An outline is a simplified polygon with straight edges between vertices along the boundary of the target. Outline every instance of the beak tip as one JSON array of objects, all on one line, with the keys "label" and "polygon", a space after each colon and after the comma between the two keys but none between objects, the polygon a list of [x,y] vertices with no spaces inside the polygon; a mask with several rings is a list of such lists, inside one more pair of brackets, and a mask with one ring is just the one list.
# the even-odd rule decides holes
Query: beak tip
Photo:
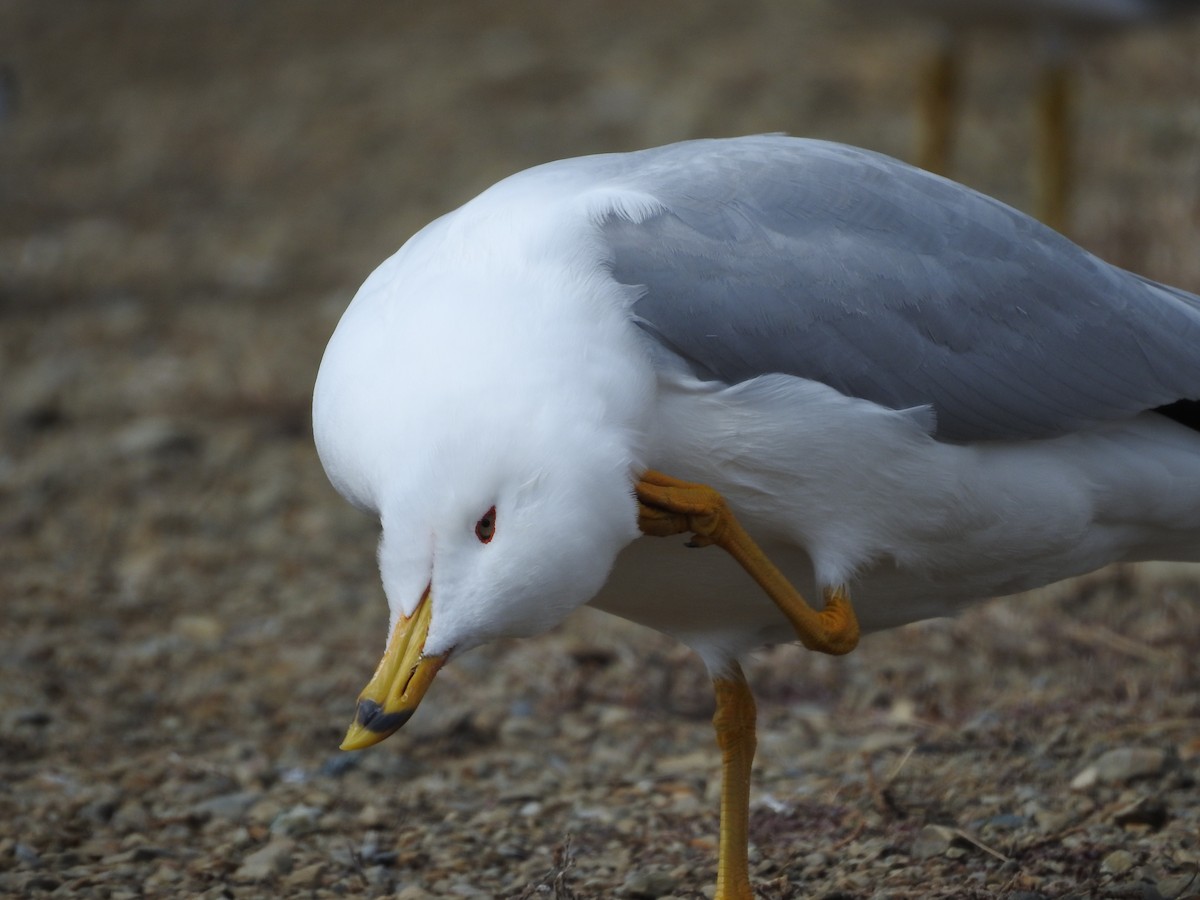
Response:
[{"label": "beak tip", "polygon": [[355,723],[370,732],[384,736],[389,735],[404,725],[411,717],[414,710],[410,708],[402,709],[390,713],[386,712],[381,704],[371,699],[361,699],[356,708]]},{"label": "beak tip", "polygon": [[381,741],[404,725],[412,717],[413,709],[403,709],[390,713],[386,712],[381,704],[374,700],[364,698],[359,701],[354,720],[340,746],[341,750],[356,750],[365,748]]}]

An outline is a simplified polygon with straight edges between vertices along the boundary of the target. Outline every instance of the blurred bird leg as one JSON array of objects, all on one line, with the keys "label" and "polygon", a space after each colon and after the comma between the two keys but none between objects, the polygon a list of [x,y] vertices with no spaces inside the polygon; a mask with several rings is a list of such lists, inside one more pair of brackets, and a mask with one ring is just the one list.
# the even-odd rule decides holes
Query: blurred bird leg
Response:
[{"label": "blurred bird leg", "polygon": [[1036,212],[1044,223],[1061,232],[1067,229],[1067,207],[1071,186],[1071,140],[1073,127],[1071,103],[1071,81],[1060,36],[1051,36],[1044,52],[1045,58],[1039,77],[1036,114],[1038,135],[1036,175]]},{"label": "blurred bird leg", "polygon": [[916,155],[917,163],[921,168],[944,176],[949,174],[953,149],[954,116],[957,103],[958,86],[961,75],[961,63],[955,44],[956,36],[948,29],[943,28],[935,55],[928,61],[922,73],[918,99],[920,123]]}]

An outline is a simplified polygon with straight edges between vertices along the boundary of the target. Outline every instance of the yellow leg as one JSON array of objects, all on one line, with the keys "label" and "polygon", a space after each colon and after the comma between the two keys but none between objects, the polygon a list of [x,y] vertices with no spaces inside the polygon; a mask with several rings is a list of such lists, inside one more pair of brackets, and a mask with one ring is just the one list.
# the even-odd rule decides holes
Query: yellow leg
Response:
[{"label": "yellow leg", "polygon": [[919,167],[944,176],[949,173],[953,144],[953,123],[960,72],[960,65],[951,34],[943,36],[936,55],[927,64],[922,75],[918,100],[920,120],[916,160]]},{"label": "yellow leg", "polygon": [[722,754],[722,779],[718,868],[715,900],[754,900],[749,878],[748,855],[748,830],[750,777],[756,746],[756,711],[755,702],[739,665],[735,662],[728,672],[713,680],[717,704],[713,720],[718,744]]},{"label": "yellow leg", "polygon": [[824,608],[818,612],[812,608],[740,525],[720,494],[710,487],[678,480],[652,470],[644,473],[635,488],[639,504],[639,528],[646,534],[659,537],[692,532],[697,546],[715,544],[730,554],[764,590],[792,624],[798,640],[810,649],[836,655],[847,653],[856,647],[859,637],[859,627],[845,588],[824,589]]},{"label": "yellow leg", "polygon": [[1038,128],[1037,193],[1036,209],[1043,222],[1060,231],[1067,229],[1071,173],[1071,139],[1070,78],[1065,62],[1051,61],[1046,64],[1041,75],[1037,108]]}]

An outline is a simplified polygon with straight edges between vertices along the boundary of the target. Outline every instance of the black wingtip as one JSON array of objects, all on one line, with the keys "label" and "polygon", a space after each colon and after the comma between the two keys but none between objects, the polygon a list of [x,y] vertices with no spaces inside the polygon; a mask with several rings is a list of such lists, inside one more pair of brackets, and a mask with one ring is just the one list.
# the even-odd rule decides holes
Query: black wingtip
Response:
[{"label": "black wingtip", "polygon": [[1154,409],[1153,411],[1163,415],[1193,430],[1200,431],[1200,400],[1188,399],[1183,399]]}]

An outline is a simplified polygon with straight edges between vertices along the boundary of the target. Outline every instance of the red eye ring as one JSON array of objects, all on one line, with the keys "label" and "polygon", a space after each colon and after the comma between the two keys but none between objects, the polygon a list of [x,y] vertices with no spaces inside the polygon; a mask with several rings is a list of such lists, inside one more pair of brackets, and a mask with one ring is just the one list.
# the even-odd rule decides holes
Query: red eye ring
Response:
[{"label": "red eye ring", "polygon": [[496,510],[494,505],[478,520],[475,526],[475,534],[479,541],[484,544],[490,543],[495,534],[496,526]]}]

